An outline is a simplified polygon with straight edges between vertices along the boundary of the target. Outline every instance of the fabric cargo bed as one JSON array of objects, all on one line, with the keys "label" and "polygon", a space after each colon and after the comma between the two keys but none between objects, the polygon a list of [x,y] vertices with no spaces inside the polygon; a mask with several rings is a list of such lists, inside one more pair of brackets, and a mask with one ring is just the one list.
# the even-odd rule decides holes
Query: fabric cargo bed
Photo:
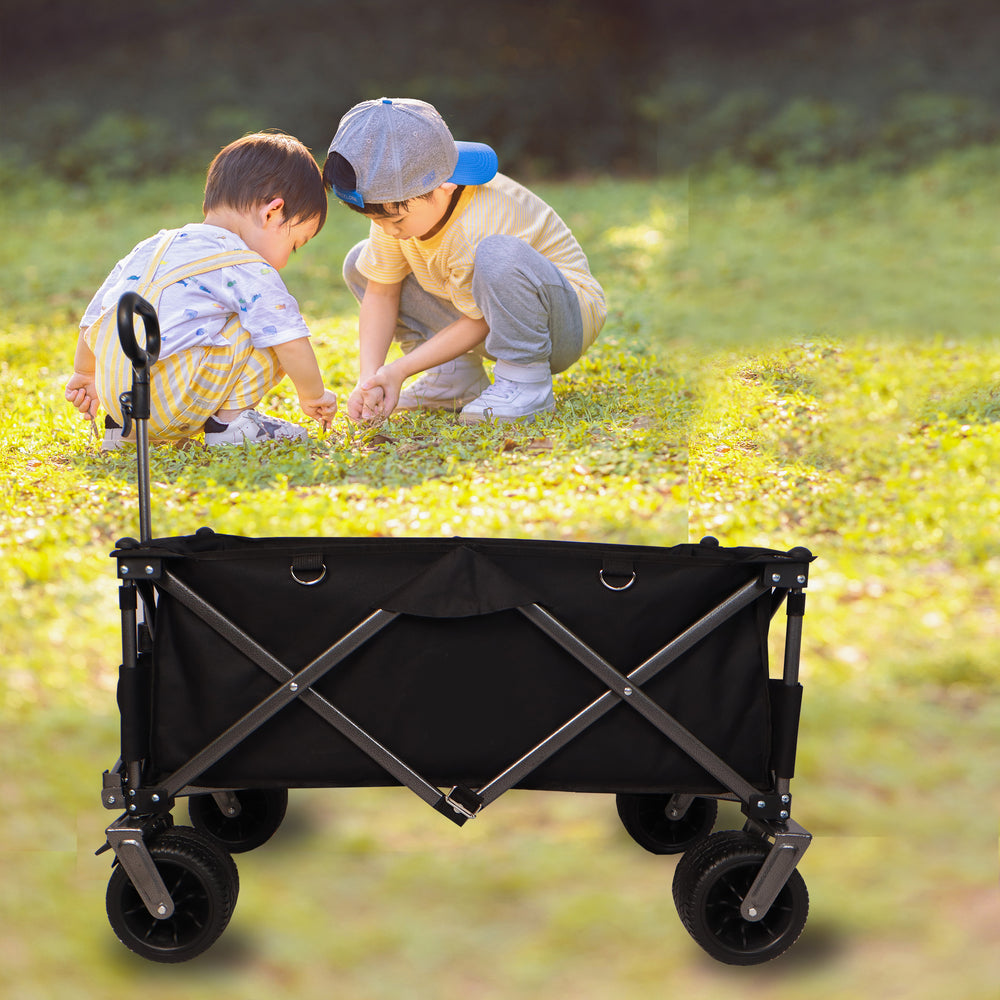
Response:
[{"label": "fabric cargo bed", "polygon": [[[535,541],[444,539],[255,539],[206,533],[154,541],[140,551],[162,557],[164,568],[294,672],[300,670],[378,608],[399,613],[397,618],[313,685],[315,690],[414,769],[436,784],[481,786],[607,691],[603,684],[517,609],[537,603],[618,670],[626,675],[771,564],[789,557],[769,550],[682,545],[666,548]],[[772,600],[767,592],[710,633],[642,687],[647,694],[752,784],[767,784],[771,737],[768,695],[767,632]],[[178,767],[275,690],[276,681],[171,594],[159,593],[155,618],[150,759],[154,776]],[[721,791],[719,784],[650,723],[620,703],[520,782],[519,787],[588,791]],[[209,769],[197,783],[210,787],[396,785],[382,767],[300,702],[291,703]]]}]

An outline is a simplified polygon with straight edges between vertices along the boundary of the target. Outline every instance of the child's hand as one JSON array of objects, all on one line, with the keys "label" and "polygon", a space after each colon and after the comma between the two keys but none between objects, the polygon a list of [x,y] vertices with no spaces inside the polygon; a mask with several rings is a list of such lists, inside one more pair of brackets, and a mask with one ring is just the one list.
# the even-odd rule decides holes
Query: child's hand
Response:
[{"label": "child's hand", "polygon": [[299,399],[300,406],[304,413],[321,424],[324,430],[328,429],[337,412],[337,397],[332,391],[325,390],[323,396],[317,399],[309,400]]},{"label": "child's hand", "polygon": [[381,387],[367,388],[365,383],[359,383],[352,392],[348,401],[348,417],[355,422],[366,422],[382,419],[389,414],[384,411],[384,394]]},{"label": "child's hand", "polygon": [[99,407],[99,401],[97,395],[95,374],[75,372],[65,386],[65,398],[80,411],[83,416],[92,421],[96,418]]},{"label": "child's hand", "polygon": [[403,377],[399,375],[398,370],[392,363],[379,368],[376,373],[360,383],[359,388],[364,394],[381,394],[379,415],[384,418],[389,416],[397,405],[402,385]]}]

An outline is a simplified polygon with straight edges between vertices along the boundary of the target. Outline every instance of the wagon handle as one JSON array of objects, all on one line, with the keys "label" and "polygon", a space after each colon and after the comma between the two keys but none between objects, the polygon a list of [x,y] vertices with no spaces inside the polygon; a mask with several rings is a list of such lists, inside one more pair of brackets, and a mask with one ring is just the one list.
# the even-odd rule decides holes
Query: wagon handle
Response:
[{"label": "wagon handle", "polygon": [[[129,434],[133,418],[136,423],[136,434],[139,502],[139,526],[140,542],[145,543],[151,540],[148,429],[150,413],[150,394],[149,371],[160,355],[160,330],[154,306],[134,292],[126,292],[120,297],[117,310],[117,325],[120,344],[124,352],[132,363],[133,375],[131,391],[122,393],[119,399],[123,416],[123,436]],[[137,312],[141,316],[145,333],[146,346],[141,348],[135,335],[134,316]]]},{"label": "wagon handle", "polygon": [[[132,363],[135,370],[145,372],[148,376],[148,370],[158,358],[160,349],[160,331],[157,317],[154,307],[135,292],[126,292],[119,299],[117,315],[117,324],[119,339],[123,350]],[[134,314],[138,314],[142,317],[146,343],[145,348],[140,347],[134,330]]]}]

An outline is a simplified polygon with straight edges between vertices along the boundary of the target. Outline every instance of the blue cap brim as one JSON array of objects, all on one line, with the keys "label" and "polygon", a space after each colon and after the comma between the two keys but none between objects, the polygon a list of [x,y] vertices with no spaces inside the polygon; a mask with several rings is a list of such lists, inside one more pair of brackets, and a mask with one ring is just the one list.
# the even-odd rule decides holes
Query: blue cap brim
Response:
[{"label": "blue cap brim", "polygon": [[365,207],[365,201],[358,190],[346,190],[334,185],[333,190],[336,196],[341,200],[362,209]]},{"label": "blue cap brim", "polygon": [[461,185],[485,184],[493,178],[498,171],[498,158],[496,152],[489,146],[483,143],[458,141],[455,144],[458,151],[458,159],[455,170],[448,179],[449,182]]}]

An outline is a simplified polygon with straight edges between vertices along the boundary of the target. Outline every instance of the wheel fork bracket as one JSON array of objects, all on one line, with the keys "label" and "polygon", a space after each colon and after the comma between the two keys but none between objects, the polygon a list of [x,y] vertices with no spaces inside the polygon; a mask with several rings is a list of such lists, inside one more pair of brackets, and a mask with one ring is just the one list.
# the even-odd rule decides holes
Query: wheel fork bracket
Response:
[{"label": "wheel fork bracket", "polygon": [[790,819],[775,836],[775,841],[741,906],[741,915],[746,921],[759,922],[767,913],[806,851],[813,837],[806,830]]},{"label": "wheel fork bracket", "polygon": [[669,798],[666,808],[666,816],[672,821],[679,821],[685,817],[696,797],[693,795],[674,793]]},{"label": "wheel fork bracket", "polygon": [[223,791],[212,792],[212,796],[218,808],[227,819],[232,819],[237,817],[241,814],[242,810],[238,797],[233,791],[225,790]]},{"label": "wheel fork bracket", "polygon": [[169,892],[145,844],[141,827],[128,822],[127,817],[123,817],[120,821],[107,829],[108,842],[151,916],[157,919],[167,919],[174,914],[174,904]]}]

